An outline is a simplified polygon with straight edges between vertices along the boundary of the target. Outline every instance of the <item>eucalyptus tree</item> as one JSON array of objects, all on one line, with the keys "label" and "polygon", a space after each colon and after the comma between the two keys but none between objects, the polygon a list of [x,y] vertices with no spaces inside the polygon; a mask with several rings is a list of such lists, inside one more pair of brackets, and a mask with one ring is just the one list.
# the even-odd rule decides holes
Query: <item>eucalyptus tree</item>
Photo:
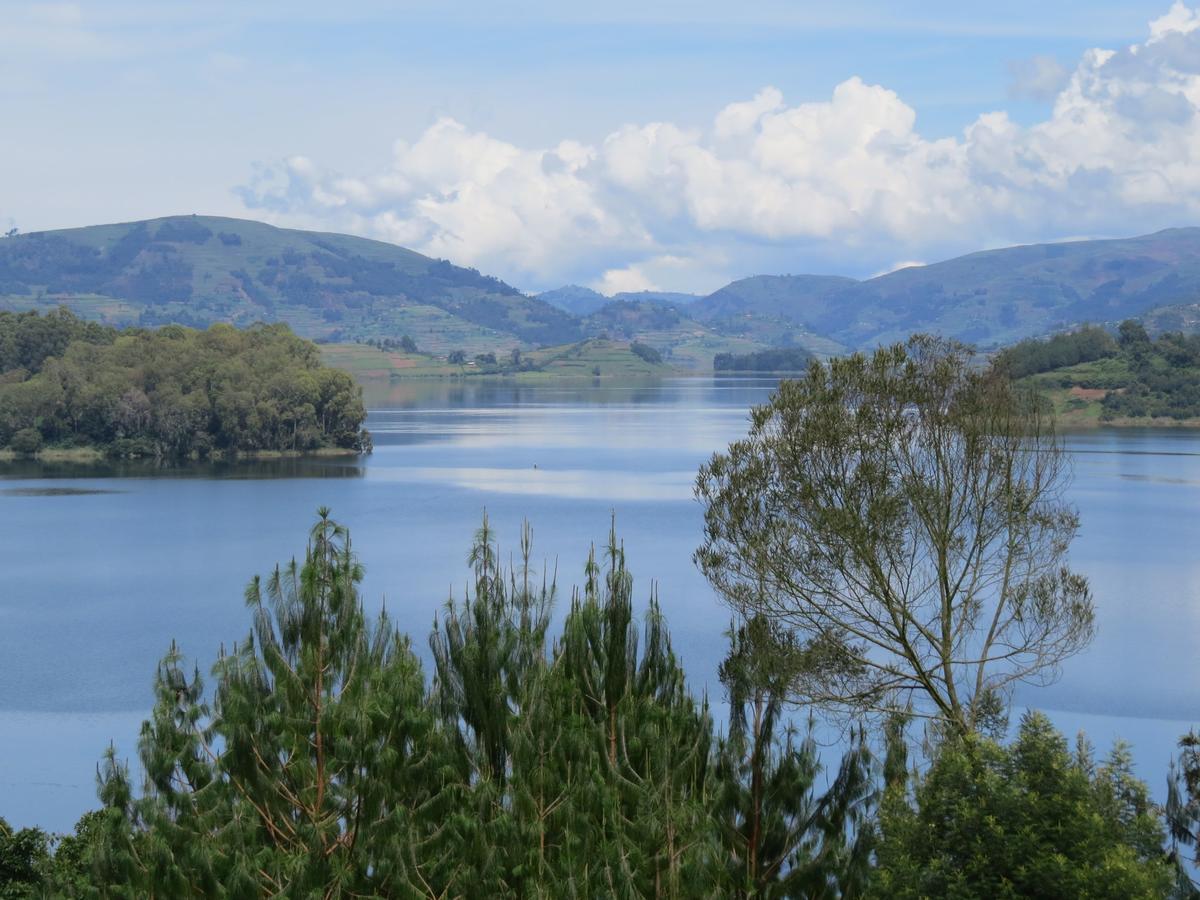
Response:
[{"label": "eucalyptus tree", "polygon": [[1069,474],[1068,460],[1041,403],[1006,378],[979,367],[963,345],[920,335],[903,344],[812,365],[804,377],[782,383],[770,402],[753,410],[749,435],[713,457],[699,472],[695,491],[705,506],[705,538],[695,560],[723,597],[748,619],[756,616],[797,633],[804,661],[789,685],[792,699],[853,717],[911,707],[914,714],[936,718],[953,732],[966,733],[1002,722],[1016,683],[1054,679],[1063,660],[1088,645],[1093,633],[1093,610],[1088,582],[1066,566],[1066,553],[1080,522],[1062,496]]}]

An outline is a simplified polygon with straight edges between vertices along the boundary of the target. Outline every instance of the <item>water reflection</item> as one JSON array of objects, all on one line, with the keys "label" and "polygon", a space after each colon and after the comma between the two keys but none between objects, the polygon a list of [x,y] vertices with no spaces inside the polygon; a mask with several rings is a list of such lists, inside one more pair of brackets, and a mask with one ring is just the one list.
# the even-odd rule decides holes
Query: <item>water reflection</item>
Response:
[{"label": "water reflection", "polygon": [[[310,478],[360,478],[366,473],[364,459],[355,456],[335,457],[306,456],[256,460],[208,461],[131,460],[69,461],[45,461],[26,459],[0,462],[0,481],[79,479],[129,479],[152,478],[213,479],[243,479],[248,480]],[[17,496],[28,489],[0,489],[0,495]]]},{"label": "water reflection", "polygon": [[[365,603],[388,606],[420,647],[451,586],[467,584],[466,550],[485,506],[508,552],[525,518],[534,525],[536,559],[559,571],[564,590],[579,579],[590,543],[603,539],[614,512],[642,597],[655,579],[673,640],[696,689],[721,697],[716,675],[730,618],[690,560],[702,530],[702,511],[690,494],[694,473],[708,456],[746,433],[749,407],[769,398],[773,380],[691,378],[645,383],[417,382],[383,386],[368,417],[377,451],[367,458],[309,458],[158,466],[152,463],[48,464],[22,461],[0,465],[0,504],[5,512],[0,554],[0,747],[2,814],[15,823],[67,827],[95,800],[88,773],[111,738],[128,757],[136,751],[136,724],[150,707],[153,666],[173,638],[206,670],[217,647],[245,635],[248,623],[242,597],[246,580],[301,552],[317,506],[328,506],[351,530],[366,569]],[[1200,670],[1194,650],[1200,619],[1200,433],[1179,431],[1119,431],[1110,429],[1070,435],[1076,478],[1069,494],[1084,523],[1071,562],[1092,580],[1099,628],[1092,648],[1068,662],[1057,685],[1019,692],[1016,702],[1054,710],[1057,722],[1099,721],[1133,742],[1142,773],[1158,793],[1180,722],[1200,713]]]}]

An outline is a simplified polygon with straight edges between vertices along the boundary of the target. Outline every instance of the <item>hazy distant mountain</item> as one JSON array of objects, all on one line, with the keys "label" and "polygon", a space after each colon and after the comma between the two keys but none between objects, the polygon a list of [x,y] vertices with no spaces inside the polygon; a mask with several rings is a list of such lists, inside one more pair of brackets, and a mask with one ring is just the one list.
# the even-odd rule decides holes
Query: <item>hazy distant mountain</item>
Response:
[{"label": "hazy distant mountain", "polygon": [[1200,228],[1181,228],[1133,238],[1033,245],[981,252],[922,267],[908,268],[858,284],[838,297],[841,305],[812,320],[812,327],[852,346],[896,339],[917,330],[932,331],[985,345],[993,345],[1087,321],[1117,321],[1159,306],[1197,300],[1200,295]]},{"label": "hazy distant mountain", "polygon": [[148,221],[30,234],[0,240],[0,308],[46,308],[63,303],[88,316],[116,323],[204,325],[216,321],[284,320],[304,336],[344,340],[411,335],[423,349],[483,351],[565,343],[600,334],[650,343],[677,363],[703,369],[716,353],[799,347],[824,355],[901,339],[916,331],[931,331],[988,347],[1087,321],[1103,323],[1141,315],[1152,330],[1200,327],[1200,228],[1180,228],[1135,238],[1023,246],[982,252],[860,281],[837,276],[763,275],[738,280],[705,297],[665,292],[625,293],[611,298],[574,285],[530,297],[497,279],[387,243],[348,236],[281,229],[253,221],[181,215]]},{"label": "hazy distant mountain", "polygon": [[1180,228],[1134,238],[1034,245],[979,252],[931,265],[908,268],[861,282],[818,280],[808,276],[758,277],[737,282],[694,304],[688,312],[723,331],[763,339],[763,332],[784,322],[800,326],[848,347],[863,347],[901,339],[916,331],[930,331],[986,346],[1001,344],[1083,322],[1117,321],[1165,305],[1195,302],[1200,296],[1200,228]]},{"label": "hazy distant mountain", "polygon": [[642,291],[638,292],[621,292],[612,296],[610,300],[617,301],[644,302],[667,306],[687,306],[702,298],[699,295],[677,292],[653,291]]},{"label": "hazy distant mountain", "polygon": [[155,325],[171,321],[202,325],[215,321],[285,320],[305,336],[355,338],[410,333],[420,345],[479,347],[505,342],[554,345],[583,337],[577,319],[547,303],[525,295],[497,279],[387,243],[348,236],[283,229],[252,221],[200,216],[181,216],[145,221],[29,234],[0,240],[0,296],[7,307],[60,302],[107,320]]},{"label": "hazy distant mountain", "polygon": [[609,297],[591,289],[576,285],[568,285],[536,295],[537,299],[544,301],[575,316],[584,317],[594,314],[607,304],[613,302],[625,302],[648,303],[666,306],[688,305],[699,299],[699,295],[675,292],[646,291],[638,292],[622,292]]},{"label": "hazy distant mountain", "polygon": [[590,315],[609,302],[609,298],[599,292],[577,285],[569,285],[538,294],[536,298],[570,314],[579,317]]},{"label": "hazy distant mountain", "polygon": [[689,308],[689,313],[699,320],[710,323],[732,320],[749,315],[770,318],[782,318],[794,320],[826,312],[831,297],[857,283],[854,279],[838,276],[794,275],[759,275],[738,280],[699,300]]}]

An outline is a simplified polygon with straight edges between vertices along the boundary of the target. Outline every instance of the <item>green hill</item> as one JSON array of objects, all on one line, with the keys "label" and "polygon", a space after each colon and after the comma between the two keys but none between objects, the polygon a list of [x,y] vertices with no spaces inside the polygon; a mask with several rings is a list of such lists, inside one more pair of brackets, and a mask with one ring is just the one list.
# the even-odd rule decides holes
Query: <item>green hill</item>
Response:
[{"label": "green hill", "polygon": [[[758,340],[772,331],[800,326],[828,340],[853,349],[900,340],[917,331],[929,331],[984,346],[996,346],[1088,322],[1117,322],[1163,306],[1194,303],[1200,295],[1200,228],[1178,228],[1134,238],[1033,245],[978,252],[939,263],[906,268],[861,282],[811,276],[759,276],[734,283],[692,305],[689,314],[725,333],[735,333]],[[1176,327],[1189,318],[1186,305],[1164,326]]]},{"label": "green hill", "polygon": [[349,236],[282,229],[256,222],[206,216],[180,216],[146,221],[21,235],[0,241],[0,305],[12,309],[65,305],[89,317],[113,323],[151,325],[173,322],[201,326],[216,322],[285,321],[305,337],[327,339],[411,335],[423,346],[490,347],[504,341],[532,345],[561,343],[582,337],[578,323],[569,315],[494,278],[387,243]]},{"label": "green hill", "polygon": [[609,298],[598,292],[588,288],[577,285],[568,285],[538,294],[537,298],[549,304],[574,316],[586,316],[592,314],[609,302]]},{"label": "green hill", "polygon": [[993,364],[1003,373],[1037,388],[1052,401],[1058,422],[1068,426],[1104,424],[1125,425],[1200,425],[1200,336],[1167,331],[1156,339],[1135,319],[1121,323],[1115,338],[1102,328],[1090,327],[1040,340],[1025,340],[995,355]]},{"label": "green hill", "polygon": [[438,356],[460,349],[468,355],[571,344],[592,336],[642,342],[661,352],[673,367],[710,371],[714,355],[798,348],[822,357],[902,339],[925,330],[990,348],[1092,322],[1109,324],[1140,317],[1151,333],[1200,330],[1200,228],[1179,228],[1135,238],[1036,245],[985,251],[860,281],[837,276],[763,275],[738,280],[705,297],[663,292],[625,293],[611,298],[574,285],[531,297],[497,279],[387,243],[349,236],[283,229],[252,221],[198,216],[179,217],[22,235],[0,240],[0,310],[49,309],[63,304],[86,318],[112,324],[207,326],[214,322],[286,321],[300,335],[322,341],[361,342],[410,335],[422,351]]}]

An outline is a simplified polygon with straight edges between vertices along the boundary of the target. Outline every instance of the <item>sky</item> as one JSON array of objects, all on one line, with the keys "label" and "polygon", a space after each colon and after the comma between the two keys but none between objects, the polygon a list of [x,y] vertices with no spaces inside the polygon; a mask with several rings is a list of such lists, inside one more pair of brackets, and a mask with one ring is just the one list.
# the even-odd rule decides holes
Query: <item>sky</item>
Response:
[{"label": "sky", "polygon": [[313,3],[303,0],[34,3],[0,0],[0,228],[25,232],[194,212],[379,238],[492,274],[530,292],[574,282],[597,289],[709,291],[747,274],[813,273],[864,276],[1013,243],[1131,235],[1200,221],[1200,7],[1138,0],[955,2],[623,0],[578,5],[543,0]]}]

